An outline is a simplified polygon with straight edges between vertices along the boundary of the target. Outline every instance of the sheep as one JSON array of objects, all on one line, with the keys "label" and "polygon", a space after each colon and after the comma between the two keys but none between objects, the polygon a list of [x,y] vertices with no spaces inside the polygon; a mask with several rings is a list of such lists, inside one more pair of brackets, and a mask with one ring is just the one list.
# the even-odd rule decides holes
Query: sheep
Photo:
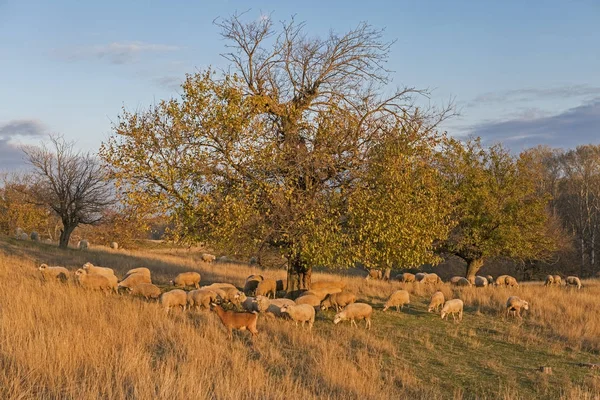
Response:
[{"label": "sheep", "polygon": [[522,320],[521,313],[521,309],[525,310],[529,310],[529,306],[528,302],[523,300],[516,296],[512,296],[508,298],[506,305],[506,316],[508,316],[512,313],[514,317],[515,316]]},{"label": "sheep", "polygon": [[304,296],[311,295],[318,297],[320,301],[324,300],[327,295],[342,292],[343,289],[342,289],[338,287],[321,287],[317,289],[312,289],[307,291],[301,292],[300,297]]},{"label": "sheep", "polygon": [[415,282],[420,282],[425,278],[426,274],[424,273],[418,273],[416,274],[415,275]]},{"label": "sheep", "polygon": [[23,232],[19,238],[20,240],[24,240],[24,241],[29,239],[29,235],[27,233]]},{"label": "sheep", "polygon": [[554,283],[554,276],[552,275],[547,275],[546,279],[545,280],[544,286],[552,286]]},{"label": "sheep", "polygon": [[345,307],[342,311],[335,315],[333,322],[335,325],[342,321],[349,320],[351,321],[351,325],[357,326],[355,319],[359,320],[364,319],[366,324],[366,328],[369,329],[371,328],[371,318],[373,311],[372,307],[370,305],[363,303],[352,303]]},{"label": "sheep", "polygon": [[269,299],[264,296],[248,297],[241,293],[238,298],[241,303],[242,307],[246,310],[252,312],[266,312],[270,304]]},{"label": "sheep", "polygon": [[382,271],[378,269],[370,269],[372,270],[368,270],[368,274],[365,279],[367,280],[372,279],[381,280],[383,275],[382,276]]},{"label": "sheep", "polygon": [[487,275],[486,278],[488,282],[488,285],[493,285],[495,281],[494,280],[493,276],[489,275]]},{"label": "sheep", "polygon": [[562,285],[562,280],[560,275],[554,275],[553,277],[553,281],[555,285],[560,286]]},{"label": "sheep", "polygon": [[408,291],[404,290],[397,290],[389,296],[386,302],[385,302],[383,310],[384,312],[390,308],[395,306],[398,313],[402,309],[405,304],[408,305],[410,304],[410,297]]},{"label": "sheep", "polygon": [[91,274],[82,269],[78,269],[75,273],[76,278],[79,285],[86,289],[108,291],[112,290],[116,291],[117,289],[116,282],[111,282],[106,276],[98,274]]},{"label": "sheep", "polygon": [[506,286],[509,287],[519,287],[517,280],[513,277],[511,276],[507,276],[505,279]]},{"label": "sheep", "polygon": [[221,307],[211,302],[211,308],[218,316],[222,323],[226,328],[228,332],[228,338],[232,339],[232,329],[243,330],[248,330],[252,335],[252,337],[258,335],[257,325],[258,315],[257,313],[226,311]]},{"label": "sheep", "polygon": [[37,242],[39,242],[40,239],[39,234],[38,232],[32,231],[30,235],[31,240]]},{"label": "sheep", "polygon": [[211,290],[200,289],[196,289],[191,291],[187,293],[187,303],[190,309],[194,307],[199,310],[201,306],[206,309],[210,309],[210,304],[216,302],[218,297],[217,293]]},{"label": "sheep", "polygon": [[392,268],[386,268],[383,274],[383,280],[386,281],[390,281],[391,269]]},{"label": "sheep", "polygon": [[146,299],[156,299],[160,297],[162,291],[158,287],[153,284],[149,283],[141,283],[129,288],[130,294],[140,296]]},{"label": "sheep", "polygon": [[484,287],[488,286],[488,282],[489,283],[486,277],[480,276],[476,276],[475,279],[474,283],[476,287]]},{"label": "sheep", "polygon": [[508,275],[499,275],[495,280],[495,286],[502,286],[506,285],[506,277],[508,277]]},{"label": "sheep", "polygon": [[151,279],[147,274],[143,273],[135,273],[127,275],[118,285],[118,288],[131,288],[139,284],[146,283],[151,283]]},{"label": "sheep", "polygon": [[217,289],[226,290],[233,289],[238,290],[236,286],[230,283],[212,283],[212,284],[205,286],[204,287],[204,288]]},{"label": "sheep", "polygon": [[276,299],[270,300],[270,303],[266,311],[266,312],[278,317],[282,317],[286,314],[282,313],[281,308],[286,305],[296,305],[296,304],[293,300],[284,298],[282,299]]},{"label": "sheep", "polygon": [[77,246],[79,250],[87,250],[89,247],[89,241],[84,239],[79,241]]},{"label": "sheep", "polygon": [[450,281],[451,285],[456,286],[463,287],[467,286],[471,286],[471,283],[466,278],[458,276],[455,276],[450,279]]},{"label": "sheep", "polygon": [[251,275],[245,280],[244,290],[243,290],[246,295],[254,295],[257,287],[260,282],[264,279],[261,275]]},{"label": "sheep", "polygon": [[436,311],[444,305],[445,299],[444,293],[440,291],[436,291],[432,296],[428,308],[428,312]]},{"label": "sheep", "polygon": [[301,304],[305,304],[310,305],[314,307],[319,307],[321,303],[321,298],[315,295],[311,294],[307,295],[305,295],[298,297],[295,301],[295,303],[299,305]]},{"label": "sheep", "polygon": [[452,299],[445,302],[442,308],[441,313],[441,319],[443,320],[447,315],[452,314],[454,320],[456,323],[456,314],[458,314],[458,320],[462,322],[464,304],[462,300],[458,299]]},{"label": "sheep", "polygon": [[131,269],[126,272],[125,277],[130,276],[128,275],[136,274],[138,273],[147,275],[150,279],[151,277],[151,272],[148,268],[142,267],[137,268]]},{"label": "sheep", "polygon": [[208,253],[203,253],[201,256],[202,261],[206,262],[207,263],[211,263],[215,261],[216,260],[216,256]]},{"label": "sheep", "polygon": [[428,284],[435,284],[442,283],[442,281],[440,277],[437,274],[433,273],[427,273],[429,274],[425,274],[425,276],[421,281],[421,283]]},{"label": "sheep", "polygon": [[327,310],[330,307],[334,307],[337,313],[342,308],[349,304],[356,302],[356,294],[349,292],[341,292],[339,293],[328,294],[324,300],[322,301],[320,306],[323,311]]},{"label": "sheep", "polygon": [[171,285],[179,287],[193,286],[197,289],[199,288],[199,284],[201,279],[201,275],[196,272],[186,272],[178,274],[173,280],[169,281]]},{"label": "sheep", "polygon": [[94,266],[94,265],[88,262],[83,265],[82,269],[89,274],[96,274],[103,275],[110,279],[114,276],[115,277],[116,277],[114,272],[111,268],[105,267]]},{"label": "sheep", "polygon": [[70,274],[68,270],[64,267],[56,266],[51,267],[46,264],[41,264],[38,268],[42,275],[44,280],[57,279],[63,281],[67,281]]},{"label": "sheep", "polygon": [[581,289],[582,285],[580,280],[578,277],[574,276],[568,276],[565,280],[566,285],[569,286],[575,286],[578,288],[576,289]]},{"label": "sheep", "polygon": [[210,285],[206,287],[202,287],[201,289],[205,289],[212,290],[220,296],[223,301],[234,302],[236,298],[236,297],[240,292],[237,288],[233,287],[224,287],[221,289],[218,287],[213,287]]},{"label": "sheep", "polygon": [[314,323],[315,317],[315,309],[311,305],[305,304],[301,304],[299,305],[285,305],[280,308],[281,313],[287,313],[293,321],[295,321],[296,327],[298,324],[298,322],[302,322],[303,327],[305,322],[308,322],[308,328],[312,329]]},{"label": "sheep", "polygon": [[416,282],[415,281],[415,275],[411,273],[401,273],[403,274],[396,275],[396,277],[395,278],[401,282],[406,283]]},{"label": "sheep", "polygon": [[316,290],[325,289],[332,290],[331,293],[335,293],[340,292],[346,287],[347,283],[344,281],[317,281],[311,283],[310,288],[312,290]]},{"label": "sheep", "polygon": [[255,292],[257,296],[261,295],[269,297],[270,294],[274,298],[276,297],[277,285],[276,281],[274,279],[266,278],[258,284]]},{"label": "sheep", "polygon": [[284,280],[277,280],[276,283],[276,290],[277,292],[282,291],[287,291],[287,283],[288,283],[286,279],[282,279]]},{"label": "sheep", "polygon": [[187,293],[183,290],[179,289],[175,289],[164,293],[160,296],[160,303],[167,313],[169,312],[171,308],[180,306],[185,312],[187,305]]},{"label": "sheep", "polygon": [[18,227],[17,227],[15,231],[15,239],[20,240],[24,231],[22,228]]},{"label": "sheep", "polygon": [[119,246],[119,244],[118,243],[113,241],[113,242],[110,243],[110,248],[116,250],[118,250]]}]

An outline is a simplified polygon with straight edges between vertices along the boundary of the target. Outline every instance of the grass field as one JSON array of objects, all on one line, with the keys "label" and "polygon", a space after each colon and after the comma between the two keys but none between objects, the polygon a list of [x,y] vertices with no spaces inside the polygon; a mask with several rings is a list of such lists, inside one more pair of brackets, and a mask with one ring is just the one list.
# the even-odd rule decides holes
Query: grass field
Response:
[{"label": "grass field", "polygon": [[[586,280],[581,291],[544,287],[539,283],[526,283],[517,289],[473,288],[457,289],[440,285],[446,296],[464,299],[467,311],[461,324],[441,320],[438,314],[427,313],[429,298],[435,288],[364,280],[358,276],[343,275],[360,300],[374,305],[373,330],[365,331],[363,322],[356,330],[347,323],[333,325],[333,312],[319,313],[312,333],[287,321],[259,316],[259,336],[253,341],[246,332],[238,332],[230,342],[216,316],[208,312],[174,312],[168,315],[154,303],[127,296],[84,291],[74,285],[42,281],[36,268],[41,262],[76,269],[86,262],[114,268],[119,276],[132,267],[146,266],[152,270],[154,282],[163,285],[180,271],[196,270],[202,274],[202,284],[227,281],[242,287],[246,275],[257,272],[277,278],[284,277],[284,271],[262,271],[243,265],[199,262],[199,253],[182,251],[114,251],[103,248],[61,251],[53,246],[0,238],[0,399],[211,399],[323,399],[522,399],[535,398],[600,399],[600,372],[578,364],[600,362],[600,282]],[[503,317],[503,306],[510,294],[530,300],[531,309],[522,322]],[[403,286],[411,292],[411,307],[401,312],[380,312],[386,296]],[[315,273],[312,280],[340,278],[331,274]],[[539,366],[551,366],[553,374],[540,374]]]}]

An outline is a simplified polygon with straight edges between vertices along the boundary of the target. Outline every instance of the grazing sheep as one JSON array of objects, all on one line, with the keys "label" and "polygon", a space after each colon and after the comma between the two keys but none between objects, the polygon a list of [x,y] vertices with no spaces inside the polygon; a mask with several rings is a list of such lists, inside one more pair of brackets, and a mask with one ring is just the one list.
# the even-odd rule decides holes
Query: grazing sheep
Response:
[{"label": "grazing sheep", "polygon": [[497,277],[495,281],[495,286],[505,286],[506,284],[506,278],[509,276],[507,275],[501,275]]},{"label": "grazing sheep", "polygon": [[366,323],[366,328],[369,329],[371,328],[371,318],[373,311],[372,307],[370,305],[363,303],[352,303],[347,306],[339,313],[335,315],[333,322],[337,324],[342,321],[349,320],[351,321],[351,325],[357,326],[357,325],[355,320],[359,320],[364,319]]},{"label": "grazing sheep", "polygon": [[87,289],[94,290],[110,291],[111,290],[117,291],[117,286],[116,282],[111,282],[106,276],[97,274],[91,274],[82,269],[78,269],[75,273],[76,279],[80,286]]},{"label": "grazing sheep", "polygon": [[415,280],[416,282],[420,282],[424,279],[427,274],[423,273],[419,273],[415,274]]},{"label": "grazing sheep", "polygon": [[411,273],[401,273],[403,274],[396,275],[396,277],[395,278],[401,282],[406,283],[410,283],[415,282],[415,275]]},{"label": "grazing sheep", "polygon": [[135,296],[140,296],[146,299],[156,299],[160,297],[162,291],[158,287],[151,283],[141,283],[129,288],[130,293]]},{"label": "grazing sheep", "polygon": [[24,241],[29,239],[29,235],[27,233],[23,232],[19,238],[20,240],[24,240]]},{"label": "grazing sheep", "polygon": [[397,290],[389,296],[386,302],[385,302],[383,310],[384,312],[391,307],[396,307],[397,313],[401,310],[405,304],[410,305],[410,297],[408,291],[404,290]]},{"label": "grazing sheep", "polygon": [[324,300],[327,295],[342,292],[343,289],[342,289],[338,287],[320,287],[320,288],[308,290],[301,293],[299,297],[311,295],[318,297],[320,301]]},{"label": "grazing sheep", "polygon": [[32,231],[30,235],[31,240],[37,242],[39,242],[40,238],[38,232]]},{"label": "grazing sheep", "polygon": [[57,279],[63,281],[67,281],[70,274],[68,270],[64,267],[56,266],[51,267],[46,264],[41,264],[38,268],[42,275],[45,280]]},{"label": "grazing sheep", "polygon": [[255,295],[255,292],[258,285],[264,279],[262,275],[251,275],[245,280],[244,290],[243,290],[246,295]]},{"label": "grazing sheep", "polygon": [[562,284],[562,280],[560,275],[554,275],[553,278],[554,284],[558,286],[561,286]]},{"label": "grazing sheep", "polygon": [[488,285],[493,285],[495,281],[494,282],[494,278],[490,275],[487,275],[486,278],[488,281]]},{"label": "grazing sheep", "polygon": [[179,287],[193,286],[197,289],[199,288],[199,284],[201,279],[201,275],[196,272],[185,272],[177,275],[174,279],[170,281],[170,284]]},{"label": "grazing sheep", "polygon": [[516,279],[517,278],[515,278],[511,276],[507,276],[505,280],[507,288],[508,287],[519,287],[519,285]]},{"label": "grazing sheep", "polygon": [[282,307],[286,305],[296,305],[296,304],[293,300],[284,298],[282,299],[276,299],[270,300],[270,303],[266,311],[268,313],[272,314],[277,317],[282,317],[285,315],[281,310]]},{"label": "grazing sheep", "polygon": [[131,269],[126,272],[125,277],[126,277],[133,274],[144,274],[151,278],[151,272],[148,268],[142,267],[137,268]]},{"label": "grazing sheep", "polygon": [[515,316],[522,320],[521,314],[521,310],[529,310],[529,306],[528,302],[523,300],[516,296],[512,296],[508,298],[506,305],[506,316],[510,315],[511,313]]},{"label": "grazing sheep", "polygon": [[546,279],[545,280],[544,286],[552,286],[554,283],[554,276],[552,275],[547,275]]},{"label": "grazing sheep", "polygon": [[458,314],[458,320],[462,322],[464,304],[462,300],[458,299],[452,299],[445,302],[442,308],[441,313],[441,319],[444,319],[447,315],[452,314],[454,321],[456,321],[456,314]]},{"label": "grazing sheep", "polygon": [[436,311],[444,305],[445,299],[444,293],[440,291],[436,291],[432,296],[428,308],[428,312]]},{"label": "grazing sheep", "polygon": [[243,308],[248,311],[253,312],[265,312],[269,308],[270,302],[268,298],[264,296],[248,297],[243,294],[239,294],[239,300]]},{"label": "grazing sheep", "polygon": [[309,329],[312,329],[314,323],[315,317],[315,308],[307,304],[301,304],[299,305],[285,305],[280,308],[281,313],[287,313],[293,321],[295,321],[296,327],[298,324],[298,322],[302,322],[303,327],[305,322],[308,322]]},{"label": "grazing sheep", "polygon": [[582,285],[580,280],[578,277],[574,276],[568,276],[565,280],[566,285],[569,286],[575,286],[578,288],[576,289],[581,289]]},{"label": "grazing sheep", "polygon": [[381,270],[377,269],[370,269],[372,270],[368,270],[368,274],[365,279],[367,280],[372,279],[381,280],[383,275]]},{"label": "grazing sheep", "polygon": [[390,281],[391,269],[392,268],[386,268],[383,274],[383,280],[386,281]]},{"label": "grazing sheep", "polygon": [[21,239],[23,233],[25,233],[23,229],[19,227],[15,229],[15,239],[19,240],[20,239]]},{"label": "grazing sheep", "polygon": [[201,256],[202,261],[203,261],[207,263],[211,263],[215,261],[216,260],[216,256],[211,254],[205,253],[204,252]]},{"label": "grazing sheep", "polygon": [[210,309],[210,304],[216,302],[218,297],[217,293],[211,290],[200,289],[196,289],[191,291],[187,293],[187,304],[190,309],[195,307],[198,311],[201,306],[206,309]]},{"label": "grazing sheep", "polygon": [[212,284],[205,286],[204,287],[204,288],[217,289],[226,290],[233,289],[238,290],[236,286],[230,283],[212,283]]},{"label": "grazing sheep", "polygon": [[489,283],[487,278],[482,276],[476,276],[475,279],[474,283],[476,287],[484,287],[488,286],[488,282]]},{"label": "grazing sheep", "polygon": [[168,313],[171,308],[176,307],[182,307],[183,311],[185,311],[187,304],[187,293],[183,290],[179,289],[175,289],[164,293],[160,296],[160,303],[167,313]]},{"label": "grazing sheep", "polygon": [[144,283],[151,283],[150,276],[144,273],[135,273],[128,275],[118,284],[118,288],[131,288],[137,285]]},{"label": "grazing sheep", "polygon": [[87,250],[89,248],[89,244],[88,240],[84,240],[86,239],[79,241],[77,246],[79,250]]},{"label": "grazing sheep", "polygon": [[318,290],[322,289],[333,290],[329,293],[335,293],[340,292],[346,287],[347,283],[344,281],[317,281],[311,283],[310,288],[312,290]]},{"label": "grazing sheep", "polygon": [[354,293],[341,291],[343,292],[328,294],[325,299],[321,303],[321,309],[326,310],[330,307],[334,307],[337,313],[342,308],[356,301],[356,296]]},{"label": "grazing sheep", "polygon": [[321,298],[317,296],[312,294],[307,294],[309,295],[305,295],[298,297],[295,301],[295,303],[299,305],[301,304],[305,304],[310,305],[314,307],[319,307],[321,303]]},{"label": "grazing sheep", "polygon": [[277,286],[277,282],[274,279],[266,278],[258,284],[255,292],[257,296],[260,295],[268,297],[272,294],[272,298],[276,297]]},{"label": "grazing sheep", "polygon": [[83,270],[89,274],[96,274],[103,275],[110,279],[112,279],[112,277],[116,277],[116,276],[114,272],[111,268],[105,267],[94,266],[94,265],[88,262],[83,265]]},{"label": "grazing sheep", "polygon": [[421,283],[428,284],[436,284],[443,283],[441,279],[437,274],[433,273],[427,273],[429,274],[425,274],[425,276],[421,281]]},{"label": "grazing sheep", "polygon": [[462,287],[466,287],[471,286],[471,284],[468,279],[459,276],[455,276],[450,279],[450,281],[451,285],[456,286]]},{"label": "grazing sheep", "polygon": [[211,310],[215,311],[222,323],[226,328],[228,332],[228,338],[232,339],[232,329],[241,330],[248,330],[252,335],[252,337],[258,335],[257,325],[258,315],[257,313],[226,311],[221,307],[213,303],[211,305]]},{"label": "grazing sheep", "polygon": [[113,242],[110,243],[110,248],[116,250],[118,250],[119,246],[118,243],[113,241]]},{"label": "grazing sheep", "polygon": [[201,289],[212,290],[219,295],[223,301],[235,303],[235,299],[239,297],[239,293],[241,293],[237,288],[233,287],[223,287],[222,289],[218,287],[214,287],[210,285],[201,288]]}]

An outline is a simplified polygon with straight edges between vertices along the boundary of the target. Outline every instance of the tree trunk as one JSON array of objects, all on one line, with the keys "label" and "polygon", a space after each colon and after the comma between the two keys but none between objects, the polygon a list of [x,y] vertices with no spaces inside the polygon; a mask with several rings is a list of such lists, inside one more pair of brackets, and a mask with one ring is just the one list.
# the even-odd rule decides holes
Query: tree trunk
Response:
[{"label": "tree trunk", "polygon": [[293,297],[300,291],[310,289],[312,272],[312,268],[302,261],[300,256],[294,256],[296,257],[291,257],[288,263],[287,290]]},{"label": "tree trunk", "polygon": [[59,248],[67,249],[69,243],[70,237],[76,226],[64,225],[60,232],[59,244]]},{"label": "tree trunk", "polygon": [[484,260],[483,258],[480,258],[472,260],[467,260],[467,264],[466,277],[467,279],[475,277],[477,273],[481,268],[484,264]]}]

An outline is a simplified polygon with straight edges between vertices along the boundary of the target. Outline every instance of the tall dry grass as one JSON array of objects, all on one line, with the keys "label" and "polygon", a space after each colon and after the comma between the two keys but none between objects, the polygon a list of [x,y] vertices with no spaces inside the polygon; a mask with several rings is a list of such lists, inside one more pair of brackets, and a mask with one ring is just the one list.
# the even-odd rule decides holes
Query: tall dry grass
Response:
[{"label": "tall dry grass", "polygon": [[[549,398],[600,398],[599,376],[586,374],[583,384],[567,373],[546,379],[528,369],[525,381],[514,375],[525,369],[493,358],[494,349],[512,345],[542,351],[546,345],[552,347],[549,354],[562,358],[566,348],[584,352],[597,352],[600,348],[599,285],[588,281],[580,292],[527,284],[518,289],[462,289],[370,281],[351,275],[315,273],[314,280],[344,279],[361,300],[372,303],[376,310],[373,331],[333,325],[329,314],[319,316],[312,332],[296,328],[287,321],[259,317],[259,338],[252,340],[242,332],[229,341],[216,316],[208,312],[175,312],[168,315],[156,304],[129,297],[85,291],[74,285],[43,282],[35,268],[41,262],[66,265],[73,270],[87,261],[114,268],[120,275],[132,267],[146,266],[153,271],[153,281],[163,285],[178,272],[194,269],[202,274],[202,283],[230,282],[242,287],[245,277],[254,272],[282,279],[284,271],[263,271],[246,265],[201,263],[196,253],[176,252],[113,251],[97,248],[88,252],[58,251],[55,247],[0,241],[0,399],[68,398],[75,399],[184,399],[191,398],[248,399],[352,399],[523,398],[523,392]],[[440,288],[448,298],[459,297],[465,301],[467,311],[464,324],[443,323],[425,311],[430,294]],[[406,288],[413,296],[411,309],[406,313],[380,313],[382,301],[398,288]],[[532,310],[522,323],[501,316],[507,296],[515,294],[530,301]],[[527,362],[526,355],[515,352],[513,363]],[[492,341],[485,336],[488,328],[499,332]],[[462,371],[472,363],[476,368]],[[587,353],[574,353],[573,358]]]}]

